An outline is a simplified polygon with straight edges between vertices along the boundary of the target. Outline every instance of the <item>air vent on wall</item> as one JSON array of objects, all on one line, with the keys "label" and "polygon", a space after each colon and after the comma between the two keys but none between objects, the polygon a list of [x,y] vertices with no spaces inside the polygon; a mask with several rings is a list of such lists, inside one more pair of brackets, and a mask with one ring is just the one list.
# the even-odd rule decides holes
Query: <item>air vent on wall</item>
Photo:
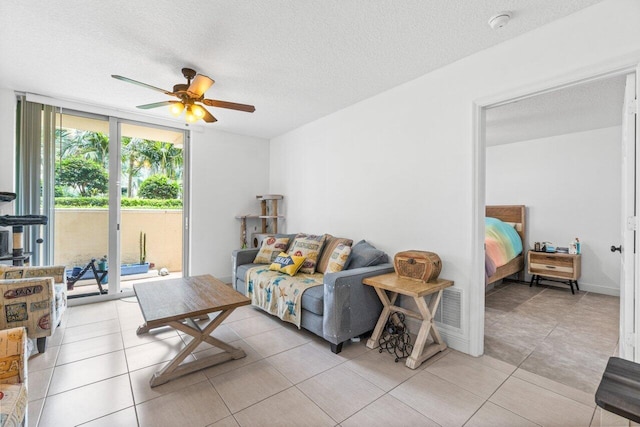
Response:
[{"label": "air vent on wall", "polygon": [[443,294],[438,306],[434,320],[439,323],[459,329],[461,328],[461,298],[462,292],[456,288],[448,288],[443,290]]}]

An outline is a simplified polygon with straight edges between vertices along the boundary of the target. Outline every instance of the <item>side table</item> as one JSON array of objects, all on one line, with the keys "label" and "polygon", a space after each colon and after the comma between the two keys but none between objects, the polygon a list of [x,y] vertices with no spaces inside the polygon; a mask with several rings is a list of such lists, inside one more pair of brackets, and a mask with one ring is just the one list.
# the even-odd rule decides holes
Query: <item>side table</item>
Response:
[{"label": "side table", "polygon": [[[453,280],[439,279],[433,282],[425,282],[399,277],[395,272],[363,279],[363,283],[374,288],[383,305],[383,310],[372,335],[367,343],[367,347],[374,349],[377,345],[389,316],[394,312],[400,312],[410,317],[418,319],[422,322],[411,354],[406,361],[406,366],[412,369],[416,369],[427,359],[448,348],[435,327],[433,318],[435,314],[444,289],[453,285]],[[395,305],[399,293],[413,298],[418,308],[419,312],[412,311]],[[424,297],[433,293],[437,293],[427,305]],[[427,339],[430,335],[434,342],[426,346]]]},{"label": "side table", "polygon": [[538,286],[542,275],[547,280],[566,284],[570,286],[572,294],[574,294],[574,283],[577,290],[580,291],[578,281],[581,274],[581,255],[576,254],[553,253],[529,251],[527,257],[528,273],[532,275],[530,284],[530,288],[535,281]]}]

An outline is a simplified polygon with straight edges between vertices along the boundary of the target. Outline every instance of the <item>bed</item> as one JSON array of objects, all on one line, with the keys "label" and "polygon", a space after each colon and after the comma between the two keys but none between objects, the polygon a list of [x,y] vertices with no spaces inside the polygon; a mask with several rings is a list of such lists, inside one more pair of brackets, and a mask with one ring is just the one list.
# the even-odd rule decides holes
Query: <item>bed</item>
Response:
[{"label": "bed", "polygon": [[496,218],[506,223],[513,224],[515,229],[521,240],[523,249],[521,253],[509,261],[505,264],[496,268],[492,275],[487,275],[486,286],[506,277],[517,274],[519,280],[523,280],[525,263],[524,259],[526,247],[525,243],[526,225],[526,210],[524,205],[497,205],[495,206],[486,206],[485,212],[485,216],[489,218]]}]

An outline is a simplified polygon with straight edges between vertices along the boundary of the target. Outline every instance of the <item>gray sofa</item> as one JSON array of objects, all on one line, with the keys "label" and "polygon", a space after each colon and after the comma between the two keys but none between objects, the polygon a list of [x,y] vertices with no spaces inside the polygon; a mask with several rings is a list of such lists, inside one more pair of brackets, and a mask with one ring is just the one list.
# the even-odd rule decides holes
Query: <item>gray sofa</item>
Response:
[{"label": "gray sofa", "polygon": [[[310,288],[303,293],[301,301],[301,327],[323,338],[330,343],[333,353],[339,353],[344,342],[352,338],[357,337],[373,330],[381,312],[382,305],[373,288],[362,284],[362,280],[367,277],[393,272],[393,265],[387,262],[378,265],[349,269],[350,260],[347,265],[347,269],[336,273],[324,273],[324,285]],[[233,264],[232,284],[237,291],[246,296],[245,276],[248,269],[260,265],[252,263],[259,249],[249,249],[236,250],[232,252]],[[389,258],[385,255],[385,262]]]}]

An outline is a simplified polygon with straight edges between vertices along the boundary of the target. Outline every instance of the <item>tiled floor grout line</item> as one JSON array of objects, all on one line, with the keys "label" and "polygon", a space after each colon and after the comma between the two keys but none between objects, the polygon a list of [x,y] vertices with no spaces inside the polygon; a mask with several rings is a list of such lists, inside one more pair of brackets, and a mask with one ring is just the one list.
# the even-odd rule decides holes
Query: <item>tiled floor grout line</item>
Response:
[{"label": "tiled floor grout line", "polygon": [[117,305],[116,306],[117,318],[119,326],[121,340],[122,342],[122,347],[123,355],[125,359],[125,365],[127,369],[127,374],[133,407],[136,419],[136,423],[138,427],[140,426],[140,421],[137,408],[136,400],[131,377],[131,371],[129,365],[129,361],[127,355],[126,348],[124,340],[124,336],[122,332],[122,325],[120,317],[120,312]]},{"label": "tiled floor grout line", "polygon": [[[555,320],[555,323],[552,329],[542,338],[537,342],[534,348],[518,365],[516,369],[509,376],[509,378],[514,377],[521,380],[545,389],[550,392],[562,396],[582,405],[586,405],[583,402],[566,395],[560,392],[541,385],[536,384],[527,380],[514,376],[518,369],[523,369],[521,367],[526,361],[544,342],[556,330],[563,325],[563,320],[573,313],[577,313],[580,308],[580,303],[583,299],[588,298],[590,292],[584,291],[580,291],[579,297],[563,315],[560,319]],[[547,288],[519,304],[518,306],[537,298],[543,298],[550,288]],[[590,425],[594,422],[598,406],[594,404],[590,420]],[[491,396],[497,392],[504,382],[494,392]],[[503,320],[505,319],[500,319],[495,322],[492,325]],[[617,348],[617,344],[614,348],[614,353]],[[506,287],[496,291],[498,292],[506,288]],[[571,388],[576,388],[562,384]],[[575,389],[582,392],[583,390]],[[525,371],[529,372],[526,368]],[[512,313],[514,310],[510,310]],[[487,401],[491,398],[490,396]],[[502,408],[507,410],[507,408]]]},{"label": "tiled floor grout line", "polygon": [[[241,412],[277,395],[291,389],[293,386],[299,392],[324,414],[331,419],[334,425],[338,425],[348,420],[363,411],[368,407],[376,404],[379,400],[388,395],[390,397],[396,399],[391,394],[394,390],[419,375],[430,366],[447,355],[449,351],[440,353],[435,357],[428,361],[411,376],[402,380],[387,391],[369,380],[363,373],[355,370],[356,366],[352,366],[347,362],[353,362],[365,357],[373,350],[367,350],[350,358],[345,358],[339,361],[334,365],[323,370],[301,381],[294,383],[286,377],[278,367],[273,364],[269,359],[273,357],[300,347],[313,344],[314,346],[319,343],[312,337],[304,342],[289,348],[279,351],[276,353],[264,356],[258,352],[250,343],[244,340],[260,334],[256,334],[245,337],[239,336],[237,337],[248,346],[258,355],[259,359],[245,365],[235,367],[229,371],[221,372],[211,378],[205,375],[206,379],[222,402],[224,406],[235,422],[239,424],[236,415]],[[381,395],[357,410],[346,418],[341,422],[337,422],[310,397],[305,394],[299,386],[302,383],[343,365],[348,370],[372,385],[374,387],[383,391]],[[285,389],[252,403],[247,407],[237,411],[236,413],[232,413],[229,407],[218,390],[213,383],[213,379],[218,376],[227,374],[231,372],[245,368],[260,361],[266,361],[268,366],[272,367],[290,383],[291,385]],[[516,377],[515,374],[520,367],[531,355],[540,344],[547,338],[561,325],[561,321],[555,321],[553,328],[544,336],[536,346],[518,366],[509,374],[506,377],[493,391],[487,398],[480,396],[483,400],[482,404],[463,422],[467,424],[490,400],[504,385],[509,379],[513,377],[551,392],[562,396],[578,403],[584,404],[560,392],[552,390],[546,386],[542,386],[528,380]],[[116,306],[118,323],[122,349],[124,353],[129,385],[129,389],[131,393],[136,422],[139,427],[140,421],[138,414],[138,405],[148,402],[168,394],[164,393],[159,396],[137,403],[135,399],[133,381],[131,373],[136,371],[130,371],[129,362],[125,345],[125,338],[121,316],[123,314],[128,318],[128,311],[120,311],[119,306]],[[58,367],[57,362],[60,356],[60,352],[63,346],[64,334],[67,330],[68,325],[64,325],[66,326],[59,331],[64,333],[59,342],[59,348],[54,361],[52,368],[51,378],[49,380],[38,418],[43,414],[49,391],[53,382],[53,375]],[[577,310],[577,303],[585,297],[588,293],[585,291],[567,313],[568,314]],[[504,410],[533,422],[527,418],[521,415],[493,402],[490,402]],[[127,407],[109,414],[106,414],[93,420],[82,422],[87,423],[116,413],[122,410],[131,408]],[[466,388],[460,386],[455,383],[430,372],[432,374],[437,376],[444,381],[466,390]],[[408,406],[418,413],[434,422],[436,422],[409,404]],[[244,318],[234,320],[224,324],[229,325],[235,322],[248,319],[255,316],[249,316]],[[594,407],[590,420],[592,423],[596,415],[597,407]],[[97,355],[71,362],[72,363],[100,356],[102,355]],[[149,344],[145,342],[128,347],[133,348],[144,345]],[[546,288],[532,297],[534,298],[547,291]],[[265,333],[284,327],[279,325],[277,328],[271,329],[264,331]],[[72,328],[87,325],[85,324],[79,324],[70,327]],[[184,337],[178,334],[183,344],[185,343]],[[170,393],[180,392],[183,388],[178,390],[174,390]],[[238,335],[231,327],[229,330]],[[284,328],[285,330],[290,331],[294,329]],[[215,422],[215,423],[227,417],[228,415]],[[485,365],[496,370],[493,366]],[[191,384],[183,387],[186,388],[194,384]],[[171,337],[157,339],[163,340]],[[131,414],[131,419],[133,422],[133,414]],[[496,292],[504,291],[503,288]],[[304,338],[309,338],[305,333]],[[113,353],[111,351],[103,354]],[[136,370],[145,369],[143,367]],[[90,322],[89,324],[94,323],[100,322]],[[161,361],[159,364],[166,363]],[[471,393],[477,396],[473,391]],[[202,382],[206,381],[203,378]],[[42,420],[38,419],[38,422]]]}]

